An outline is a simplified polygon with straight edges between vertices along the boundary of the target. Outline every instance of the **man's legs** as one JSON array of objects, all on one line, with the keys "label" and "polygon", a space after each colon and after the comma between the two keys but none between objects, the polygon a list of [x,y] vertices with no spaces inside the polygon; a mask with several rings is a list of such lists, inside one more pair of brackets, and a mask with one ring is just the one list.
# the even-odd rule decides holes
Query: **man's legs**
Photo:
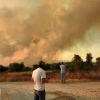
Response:
[{"label": "man's legs", "polygon": [[63,74],[61,72],[61,81],[63,84]]},{"label": "man's legs", "polygon": [[66,82],[66,73],[61,73],[61,82],[64,83]]},{"label": "man's legs", "polygon": [[40,100],[45,100],[45,93],[46,95],[45,90],[42,91],[38,91],[39,99]]},{"label": "man's legs", "polygon": [[63,83],[66,83],[66,73],[64,73],[63,78]]},{"label": "man's legs", "polygon": [[39,100],[39,96],[35,91],[34,96],[34,100]]},{"label": "man's legs", "polygon": [[41,91],[39,91],[35,92],[34,99],[35,100],[45,100],[45,90]]}]

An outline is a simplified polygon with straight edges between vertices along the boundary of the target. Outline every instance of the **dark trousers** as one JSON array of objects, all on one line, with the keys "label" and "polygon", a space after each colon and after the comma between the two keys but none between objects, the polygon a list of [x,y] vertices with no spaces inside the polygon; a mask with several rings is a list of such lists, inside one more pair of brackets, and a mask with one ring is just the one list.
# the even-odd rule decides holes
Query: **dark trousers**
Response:
[{"label": "dark trousers", "polygon": [[45,100],[45,93],[46,95],[45,90],[41,91],[34,90],[34,100]]}]

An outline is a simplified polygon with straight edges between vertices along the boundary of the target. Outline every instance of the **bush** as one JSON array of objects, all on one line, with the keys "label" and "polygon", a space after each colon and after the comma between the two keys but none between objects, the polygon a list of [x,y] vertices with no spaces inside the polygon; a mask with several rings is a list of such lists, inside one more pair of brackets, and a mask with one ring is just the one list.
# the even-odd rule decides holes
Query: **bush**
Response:
[{"label": "bush", "polygon": [[3,67],[5,66],[0,65],[0,72],[4,72],[8,70],[8,67]]},{"label": "bush", "polygon": [[51,64],[50,68],[52,71],[55,70],[60,70],[60,66],[59,63],[55,63]]}]

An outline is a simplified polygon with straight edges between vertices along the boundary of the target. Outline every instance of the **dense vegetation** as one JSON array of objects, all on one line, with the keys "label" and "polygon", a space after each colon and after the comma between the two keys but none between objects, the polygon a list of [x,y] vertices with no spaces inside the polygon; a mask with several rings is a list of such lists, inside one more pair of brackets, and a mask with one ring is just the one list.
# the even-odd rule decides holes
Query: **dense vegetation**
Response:
[{"label": "dense vegetation", "polygon": [[[81,80],[88,81],[86,80],[91,81],[100,81],[100,57],[96,58],[96,62],[92,62],[92,60],[93,58],[91,53],[87,53],[86,57],[86,61],[83,61],[81,57],[80,56],[75,54],[73,58],[72,57],[72,61],[68,62],[64,62],[66,66],[67,70],[67,74],[66,72],[67,78],[66,76],[67,81],[70,80]],[[31,67],[27,66],[27,68],[22,61],[21,63],[10,63],[8,67],[1,65],[0,66],[0,82],[11,81],[9,82],[18,81],[31,81],[31,79],[32,71],[36,69],[38,66],[39,65],[35,64]],[[62,62],[58,62],[56,63],[46,63],[45,66],[46,74],[48,79],[49,77],[50,81],[58,81],[56,80],[60,81],[60,63]]]},{"label": "dense vegetation", "polygon": [[[96,62],[92,62],[92,60],[93,58],[91,53],[87,53],[86,57],[86,61],[83,61],[81,57],[81,56],[75,54],[74,57],[73,57],[71,62],[64,62],[67,68],[67,71],[72,72],[84,71],[87,72],[100,70],[100,57],[96,58]],[[34,64],[32,68],[27,66],[28,67],[25,66],[23,62],[19,63],[10,63],[8,67],[6,67],[2,65],[0,65],[0,72],[18,72],[31,71],[37,68],[38,67],[37,64]],[[50,63],[52,64],[46,63],[45,66],[45,70],[57,71],[60,70],[59,65],[60,67],[60,62],[56,63]]]}]

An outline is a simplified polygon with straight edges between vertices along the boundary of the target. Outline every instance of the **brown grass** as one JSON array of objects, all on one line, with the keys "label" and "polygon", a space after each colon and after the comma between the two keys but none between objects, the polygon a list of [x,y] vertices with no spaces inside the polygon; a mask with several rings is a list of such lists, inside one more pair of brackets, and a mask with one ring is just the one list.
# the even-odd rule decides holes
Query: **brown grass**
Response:
[{"label": "brown grass", "polygon": [[0,73],[0,82],[9,82],[22,81],[30,81],[31,79],[31,72],[9,72],[5,73]]},{"label": "brown grass", "polygon": [[67,73],[68,79],[73,79],[87,81],[100,81],[100,72],[96,72],[92,71],[90,72],[86,73],[88,72],[83,72],[71,73]]},{"label": "brown grass", "polygon": [[[67,81],[100,81],[100,72],[95,72],[93,71],[88,73],[84,72],[80,72],[74,73],[67,72],[66,74],[67,78],[66,76]],[[6,72],[4,73],[0,73],[0,82],[8,82],[23,81],[31,81],[32,72]],[[46,72],[47,78],[48,78],[50,82],[59,82],[60,80],[60,73],[55,72],[57,73],[55,73],[51,71],[47,71],[49,72]]]}]

